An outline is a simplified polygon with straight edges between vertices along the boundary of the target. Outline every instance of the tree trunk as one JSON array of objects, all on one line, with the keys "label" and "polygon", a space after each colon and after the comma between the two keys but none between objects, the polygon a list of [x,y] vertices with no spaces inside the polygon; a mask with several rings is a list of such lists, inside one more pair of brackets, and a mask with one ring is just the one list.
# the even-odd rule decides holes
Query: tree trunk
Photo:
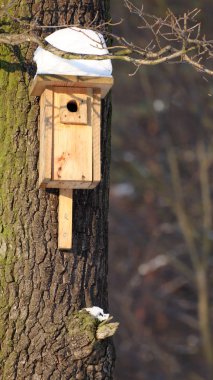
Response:
[{"label": "tree trunk", "polygon": [[[81,331],[82,323],[73,323],[72,313],[86,306],[100,306],[107,310],[107,251],[108,245],[107,234],[110,140],[110,115],[111,107],[109,97],[103,102],[102,123],[102,183],[95,189],[74,191],[74,234],[72,251],[62,251],[57,249],[58,207],[58,190],[48,191],[38,189],[38,156],[39,152],[38,129],[39,106],[37,98],[29,99],[29,85],[35,72],[31,57],[36,46],[14,47],[0,46],[0,176],[1,180],[0,201],[0,380],[19,379],[58,379],[111,379],[114,360],[113,346],[110,339],[104,339],[96,344],[91,344],[89,335],[86,330]],[[28,23],[33,21],[41,25],[61,25],[80,22],[84,26],[97,15],[97,24],[108,18],[109,0],[17,0],[10,13]],[[26,31],[26,26],[7,18],[1,22],[1,32]],[[6,1],[0,0],[0,6]],[[94,334],[90,339],[94,342]]]}]

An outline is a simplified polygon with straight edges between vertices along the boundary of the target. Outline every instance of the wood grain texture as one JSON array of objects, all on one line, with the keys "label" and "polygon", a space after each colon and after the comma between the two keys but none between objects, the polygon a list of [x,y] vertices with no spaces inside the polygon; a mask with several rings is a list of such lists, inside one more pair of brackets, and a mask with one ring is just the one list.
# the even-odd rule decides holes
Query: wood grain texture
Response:
[{"label": "wood grain texture", "polygon": [[92,174],[93,179],[92,183],[89,188],[94,188],[98,185],[101,180],[101,91],[94,88],[93,93],[92,118],[93,137],[92,142],[93,140],[92,151],[92,156],[93,164],[92,163],[93,176]]},{"label": "wood grain texture", "polygon": [[59,87],[61,86],[66,87],[91,88],[96,88],[101,90],[101,97],[104,98],[110,90],[113,85],[114,81],[113,77],[92,77],[86,76],[56,75],[40,74],[36,76],[31,85],[30,92],[30,96],[41,96],[41,95],[45,88]]},{"label": "wood grain texture", "polygon": [[72,247],[72,220],[73,198],[73,190],[69,189],[60,189],[59,196],[59,202],[58,223],[58,248],[61,249],[71,249]]},{"label": "wood grain texture", "polygon": [[91,182],[89,181],[78,181],[70,180],[66,181],[58,180],[52,180],[46,184],[45,183],[45,188],[50,189],[60,189],[64,188],[71,189],[89,189],[91,185]]},{"label": "wood grain texture", "polygon": [[[59,87],[60,88],[54,88],[54,119],[53,158],[53,180],[66,181],[92,182],[92,136],[91,113],[91,106],[92,100],[91,91],[86,89],[83,94],[76,92],[75,94],[67,88],[63,93],[63,88]],[[73,123],[65,124],[61,122],[60,112],[61,108],[65,108],[68,102],[77,98],[79,106],[79,113],[82,113],[82,119],[87,121],[86,125],[75,124],[75,117]],[[81,98],[83,102],[81,109]],[[86,100],[86,108],[85,105],[85,98]]]},{"label": "wood grain texture", "polygon": [[53,91],[46,89],[43,93],[40,100],[40,141],[39,164],[39,186],[44,188],[52,178],[52,146],[53,124]]},{"label": "wood grain texture", "polygon": [[[59,109],[60,117],[60,123],[65,124],[88,125],[91,119],[90,116],[91,109],[89,109],[89,103],[87,91],[86,89],[78,89],[77,87],[75,92],[73,89],[69,89],[59,88],[61,93],[59,96],[60,111]],[[71,112],[69,109],[70,106]]]}]

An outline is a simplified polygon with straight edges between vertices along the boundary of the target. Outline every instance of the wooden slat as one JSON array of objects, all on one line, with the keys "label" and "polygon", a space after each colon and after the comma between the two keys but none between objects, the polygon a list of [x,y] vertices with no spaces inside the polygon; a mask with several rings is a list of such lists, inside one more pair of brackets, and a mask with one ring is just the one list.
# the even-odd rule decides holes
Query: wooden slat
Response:
[{"label": "wooden slat", "polygon": [[39,165],[39,187],[45,187],[47,183],[51,180],[52,154],[52,139],[53,117],[53,90],[46,89],[43,93],[40,100],[40,142]]},{"label": "wooden slat", "polygon": [[61,249],[70,249],[72,246],[72,219],[73,197],[73,191],[70,189],[60,189],[59,200],[58,224],[58,248]]},{"label": "wooden slat", "polygon": [[42,92],[47,88],[56,87],[65,87],[92,88],[96,88],[101,90],[101,97],[104,98],[107,94],[111,88],[114,82],[113,77],[95,77],[83,76],[61,75],[39,74],[34,79],[30,88],[30,96],[41,96]]},{"label": "wooden slat", "polygon": [[61,188],[74,189],[86,189],[91,188],[91,182],[89,181],[82,182],[80,181],[72,181],[66,180],[68,181],[62,181],[58,180],[56,181],[52,180],[46,184],[45,184],[41,187],[46,188],[56,188],[63,189]]},{"label": "wooden slat", "polygon": [[[66,88],[63,88],[63,92],[60,96],[60,123],[63,124],[80,124],[87,125],[88,123],[87,111],[88,105],[88,96],[87,92],[85,95],[85,88],[83,91],[76,93]],[[77,110],[76,112],[70,112],[67,107],[68,102],[72,102],[77,105],[76,106]]]},{"label": "wooden slat", "polygon": [[100,90],[94,90],[93,93],[93,98],[92,117],[93,139],[92,160],[93,158],[93,180],[91,186],[90,184],[90,188],[95,188],[101,180],[101,94]]},{"label": "wooden slat", "polygon": [[[68,89],[64,89],[63,87],[54,88],[54,135],[53,140],[54,150],[53,171],[52,180],[68,181],[91,182],[92,180],[92,135],[91,114],[92,90],[88,89],[84,89],[84,94],[82,94],[83,90],[78,92],[78,88],[74,94]],[[62,106],[67,104],[68,101],[73,99],[73,97],[80,99],[81,97],[85,98],[87,94],[87,108],[83,107],[80,112],[86,112],[87,114],[87,125],[67,124],[61,123],[60,114],[60,110]],[[82,114],[82,119],[86,119],[83,115]]]}]

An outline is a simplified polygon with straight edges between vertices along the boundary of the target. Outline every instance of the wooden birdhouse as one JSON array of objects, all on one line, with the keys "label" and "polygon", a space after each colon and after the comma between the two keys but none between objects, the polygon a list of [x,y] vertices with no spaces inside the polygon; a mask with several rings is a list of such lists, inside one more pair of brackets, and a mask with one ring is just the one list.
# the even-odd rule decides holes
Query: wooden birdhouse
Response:
[{"label": "wooden birdhouse", "polygon": [[[42,188],[59,188],[59,212],[58,245],[60,249],[69,249],[72,245],[72,209],[73,189],[91,189],[97,186],[101,179],[101,150],[100,146],[101,134],[101,99],[104,98],[112,86],[113,82],[112,76],[71,75],[67,75],[67,69],[64,74],[38,74],[33,81],[30,93],[33,96],[40,96],[40,144],[39,167],[39,186]],[[59,33],[59,31],[52,34]]]}]

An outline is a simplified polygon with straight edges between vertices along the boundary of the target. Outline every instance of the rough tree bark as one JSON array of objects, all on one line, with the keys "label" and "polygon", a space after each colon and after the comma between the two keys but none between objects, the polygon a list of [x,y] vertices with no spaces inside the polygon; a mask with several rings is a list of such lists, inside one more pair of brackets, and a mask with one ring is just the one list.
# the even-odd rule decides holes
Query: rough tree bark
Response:
[{"label": "rough tree bark", "polygon": [[[57,251],[57,226],[58,190],[50,191],[38,190],[38,155],[39,151],[38,130],[39,107],[37,98],[29,99],[29,85],[35,70],[32,64],[32,56],[35,46],[11,47],[1,46],[0,51],[0,175],[1,182],[0,197],[0,380],[19,379],[84,379],[111,379],[114,360],[113,344],[109,338],[94,345],[90,343],[90,336],[82,324],[70,322],[72,313],[86,306],[97,305],[107,310],[107,224],[110,144],[110,102],[109,97],[104,101],[102,117],[102,183],[93,191],[75,191],[74,216],[74,232],[73,251]],[[13,9],[13,14],[28,22],[35,20],[40,24],[55,25],[79,22],[83,25],[92,20],[98,11],[97,23],[107,19],[109,10],[109,0],[17,0]],[[1,24],[0,29],[7,32],[17,32],[17,24],[6,18]],[[1,7],[6,1],[0,0]],[[74,338],[72,331],[77,328]]]}]

